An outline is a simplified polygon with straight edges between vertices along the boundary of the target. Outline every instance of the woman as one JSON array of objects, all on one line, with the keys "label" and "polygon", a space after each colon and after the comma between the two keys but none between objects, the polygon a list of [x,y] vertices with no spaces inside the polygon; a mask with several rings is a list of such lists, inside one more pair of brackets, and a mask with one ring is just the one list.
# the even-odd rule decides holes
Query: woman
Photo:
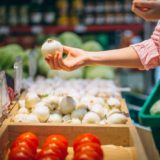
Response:
[{"label": "woman", "polygon": [[[63,59],[62,58],[62,54],[58,52],[52,56],[53,55],[49,55],[46,59],[46,60],[52,69],[71,71],[76,69],[82,66],[89,65],[104,65],[116,67],[127,68],[138,68],[143,70],[147,70],[155,67],[159,65],[160,65],[160,22],[156,27],[150,39],[144,41],[131,46],[125,48],[105,51],[97,52],[88,52],[80,49],[64,46],[64,52],[68,54],[67,58]],[[158,0],[134,0],[132,6],[132,11],[139,16],[146,20],[153,21],[151,20],[156,20],[160,19],[160,1]]]}]

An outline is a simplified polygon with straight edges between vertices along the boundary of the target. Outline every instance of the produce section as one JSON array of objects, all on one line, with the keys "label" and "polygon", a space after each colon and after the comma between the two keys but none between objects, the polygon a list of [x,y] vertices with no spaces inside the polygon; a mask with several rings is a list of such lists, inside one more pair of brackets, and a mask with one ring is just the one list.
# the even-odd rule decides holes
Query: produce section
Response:
[{"label": "produce section", "polygon": [[[56,126],[50,125],[46,126],[42,125],[35,125],[38,126],[32,125],[25,125],[21,126],[21,125],[14,123],[16,124],[10,124],[1,128],[0,137],[1,144],[0,149],[2,152],[1,156],[6,155],[7,150],[7,146],[10,146],[11,142],[12,142],[21,134],[29,131],[37,135],[38,136],[40,147],[44,143],[45,139],[50,135],[55,134],[60,134],[66,137],[69,143],[68,153],[67,160],[72,160],[73,158],[73,153],[72,146],[77,137],[81,135],[82,134],[87,133],[94,134],[101,141],[102,145],[102,149],[104,153],[105,160],[109,159],[110,160],[124,159],[129,160],[134,160],[143,158],[144,160],[147,158],[141,153],[145,153],[143,151],[142,144],[135,140],[135,139],[139,140],[137,136],[132,136],[138,132],[135,132],[134,128],[130,127],[130,128],[122,126],[111,126],[106,128],[102,127],[95,126],[91,127],[85,126],[87,127],[74,126],[76,127],[62,125],[64,126]],[[118,130],[121,134],[121,137],[117,132]],[[42,131],[45,129],[45,132]],[[65,133],[64,131],[65,128]],[[133,140],[134,142],[131,141]]]},{"label": "produce section", "polygon": [[[113,81],[101,80],[100,79],[94,80],[65,80],[59,78],[55,79],[40,79],[35,82],[28,87],[28,92],[18,101],[17,110],[15,114],[11,119],[11,121],[18,122],[34,122],[32,123],[40,122],[57,123],[88,124],[86,123],[93,124],[116,124],[122,124],[127,122],[127,111],[124,107],[123,101],[119,92],[120,88],[116,87]],[[104,89],[104,85],[106,89]]]},{"label": "produce section", "polygon": [[[63,49],[63,45],[77,48],[88,51],[87,54],[91,52],[107,50],[123,47],[142,41],[145,34],[145,25],[143,20],[134,14],[131,10],[131,0],[60,0],[56,1],[50,0],[25,0],[21,1],[15,0],[1,0],[0,3],[0,103],[0,160],[109,160],[158,160],[159,156],[158,151],[160,147],[159,138],[159,116],[160,110],[159,87],[159,82],[154,88],[148,99],[145,91],[149,86],[149,79],[145,77],[139,77],[144,73],[138,70],[113,68],[109,66],[98,66],[94,65],[82,67],[74,71],[52,70],[48,64],[48,56],[54,56],[58,51],[64,59],[71,53],[67,49]],[[151,127],[151,129],[141,126],[141,124]],[[148,87],[142,83],[147,82]]]}]

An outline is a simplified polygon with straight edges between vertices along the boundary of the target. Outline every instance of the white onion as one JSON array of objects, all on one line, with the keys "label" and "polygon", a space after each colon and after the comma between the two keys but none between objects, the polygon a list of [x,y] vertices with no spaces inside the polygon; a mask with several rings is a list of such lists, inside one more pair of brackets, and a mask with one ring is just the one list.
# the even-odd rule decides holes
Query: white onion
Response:
[{"label": "white onion", "polygon": [[25,100],[19,100],[18,103],[20,108],[25,108]]},{"label": "white onion", "polygon": [[50,115],[48,121],[50,123],[61,123],[62,121],[62,115],[57,113],[54,113]]},{"label": "white onion", "polygon": [[25,122],[38,123],[39,123],[38,117],[34,114],[32,113],[27,115],[26,114],[26,118]]},{"label": "white onion", "polygon": [[48,106],[48,107],[51,111],[56,108],[58,107],[59,100],[58,97],[54,96],[49,96],[47,97],[42,99],[42,103],[43,101],[45,105]]},{"label": "white onion", "polygon": [[80,104],[85,106],[85,105],[89,107],[93,101],[93,96],[85,96],[81,98],[80,103]]},{"label": "white onion", "polygon": [[70,114],[68,114],[64,116],[63,117],[62,119],[64,123],[71,122],[71,115]]},{"label": "white onion", "polygon": [[110,124],[125,124],[127,122],[127,118],[124,114],[120,113],[115,113],[111,115],[107,118],[107,123]]},{"label": "white onion", "polygon": [[26,98],[25,96],[25,100],[26,104],[25,102],[26,108],[30,109],[34,108],[34,107],[36,104],[37,103],[41,100],[40,99],[37,95],[36,93],[29,93],[31,92],[27,93]]},{"label": "white onion", "polygon": [[44,57],[46,57],[50,54],[55,54],[57,51],[62,53],[63,51],[63,47],[61,43],[57,41],[52,39],[48,39],[48,40],[44,42],[41,48],[42,53]]},{"label": "white onion", "polygon": [[99,118],[103,118],[105,115],[105,111],[102,105],[98,104],[94,104],[91,109],[91,111],[96,113],[101,117]]},{"label": "white onion", "polygon": [[116,113],[120,113],[121,112],[120,109],[116,108],[112,108],[114,109],[109,110],[106,116],[108,117],[113,114]]},{"label": "white onion", "polygon": [[64,97],[61,101],[59,105],[60,109],[60,111],[64,114],[69,114],[74,110],[76,106],[76,102],[75,101],[72,97],[68,96]]},{"label": "white onion", "polygon": [[81,124],[81,120],[77,118],[73,118],[71,121],[72,124]]},{"label": "white onion", "polygon": [[35,107],[32,112],[34,113],[32,114],[35,114],[38,118],[40,122],[46,122],[48,120],[50,112],[49,111],[48,107],[43,105],[41,102],[39,105],[38,103]]},{"label": "white onion", "polygon": [[27,108],[23,107],[19,109],[18,112],[19,113],[25,114],[29,114],[29,112]]},{"label": "white onion", "polygon": [[88,109],[90,107],[86,104],[82,103],[78,103],[76,107],[78,109],[83,108],[84,109]]},{"label": "white onion", "polygon": [[24,114],[18,113],[20,114],[16,114],[13,119],[14,122],[25,122],[26,120],[26,114]]},{"label": "white onion", "polygon": [[107,120],[105,118],[101,120],[100,123],[102,125],[103,125],[107,124]]},{"label": "white onion", "polygon": [[87,112],[87,110],[83,108],[79,108],[79,109],[74,110],[71,115],[72,118],[77,118],[81,120],[82,120],[82,119]]},{"label": "white onion", "polygon": [[83,118],[82,123],[93,124],[98,124],[100,122],[100,118],[96,113],[92,112],[89,112],[86,114],[85,115]]},{"label": "white onion", "polygon": [[98,104],[105,105],[104,99],[100,97],[95,97],[93,100],[94,105],[95,104]]},{"label": "white onion", "polygon": [[114,107],[120,108],[121,104],[121,101],[120,103],[119,99],[113,97],[109,97],[111,98],[108,98],[107,102],[109,106]]}]

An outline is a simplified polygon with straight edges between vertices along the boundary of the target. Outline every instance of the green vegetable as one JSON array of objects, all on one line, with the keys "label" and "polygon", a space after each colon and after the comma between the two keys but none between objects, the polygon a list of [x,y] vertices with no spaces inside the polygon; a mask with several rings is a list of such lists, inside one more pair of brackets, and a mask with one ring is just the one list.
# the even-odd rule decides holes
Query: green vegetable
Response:
[{"label": "green vegetable", "polygon": [[159,100],[157,101],[156,101],[153,105],[150,110],[150,114],[154,115],[155,114],[160,114],[160,100]]},{"label": "green vegetable", "polygon": [[8,45],[4,47],[0,48],[0,61],[1,59],[0,68],[3,69],[7,69],[13,67],[13,65],[15,61],[17,56],[23,56],[23,53],[24,51],[21,46],[20,46],[16,44],[11,44],[9,45]]},{"label": "green vegetable", "polygon": [[99,51],[103,50],[103,47],[100,45],[101,44],[95,41],[88,41],[86,42],[82,45],[82,49],[86,50],[87,51]]},{"label": "green vegetable", "polygon": [[60,33],[59,40],[63,45],[66,45],[72,47],[81,48],[82,44],[82,41],[80,37],[76,34],[72,32],[65,32],[61,34]]},{"label": "green vegetable", "polygon": [[91,67],[87,67],[85,71],[85,78],[93,79],[96,78],[110,79],[114,79],[115,75],[114,70],[112,67],[100,66],[93,66]]},{"label": "green vegetable", "polygon": [[70,79],[83,78],[84,71],[83,73],[84,69],[82,68],[69,72],[65,71],[59,71],[57,72],[57,76],[62,78],[65,79]]},{"label": "green vegetable", "polygon": [[50,70],[52,69],[48,70],[47,77],[49,78],[53,78],[57,76],[58,71],[56,70]]},{"label": "green vegetable", "polygon": [[47,76],[48,72],[50,69],[49,65],[48,65],[46,61],[45,63],[45,60],[41,57],[38,63],[38,73],[40,73],[42,75]]}]

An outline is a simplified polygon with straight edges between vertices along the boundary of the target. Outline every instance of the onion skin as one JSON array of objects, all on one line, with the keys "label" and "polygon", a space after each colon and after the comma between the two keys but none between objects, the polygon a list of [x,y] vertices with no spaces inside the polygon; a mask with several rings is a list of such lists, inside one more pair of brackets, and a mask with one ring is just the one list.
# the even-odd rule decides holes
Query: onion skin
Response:
[{"label": "onion skin", "polygon": [[63,47],[61,43],[57,41],[52,39],[48,39],[48,40],[44,42],[41,48],[42,53],[44,57],[46,57],[51,54],[56,54],[54,53],[59,52],[63,53]]}]

